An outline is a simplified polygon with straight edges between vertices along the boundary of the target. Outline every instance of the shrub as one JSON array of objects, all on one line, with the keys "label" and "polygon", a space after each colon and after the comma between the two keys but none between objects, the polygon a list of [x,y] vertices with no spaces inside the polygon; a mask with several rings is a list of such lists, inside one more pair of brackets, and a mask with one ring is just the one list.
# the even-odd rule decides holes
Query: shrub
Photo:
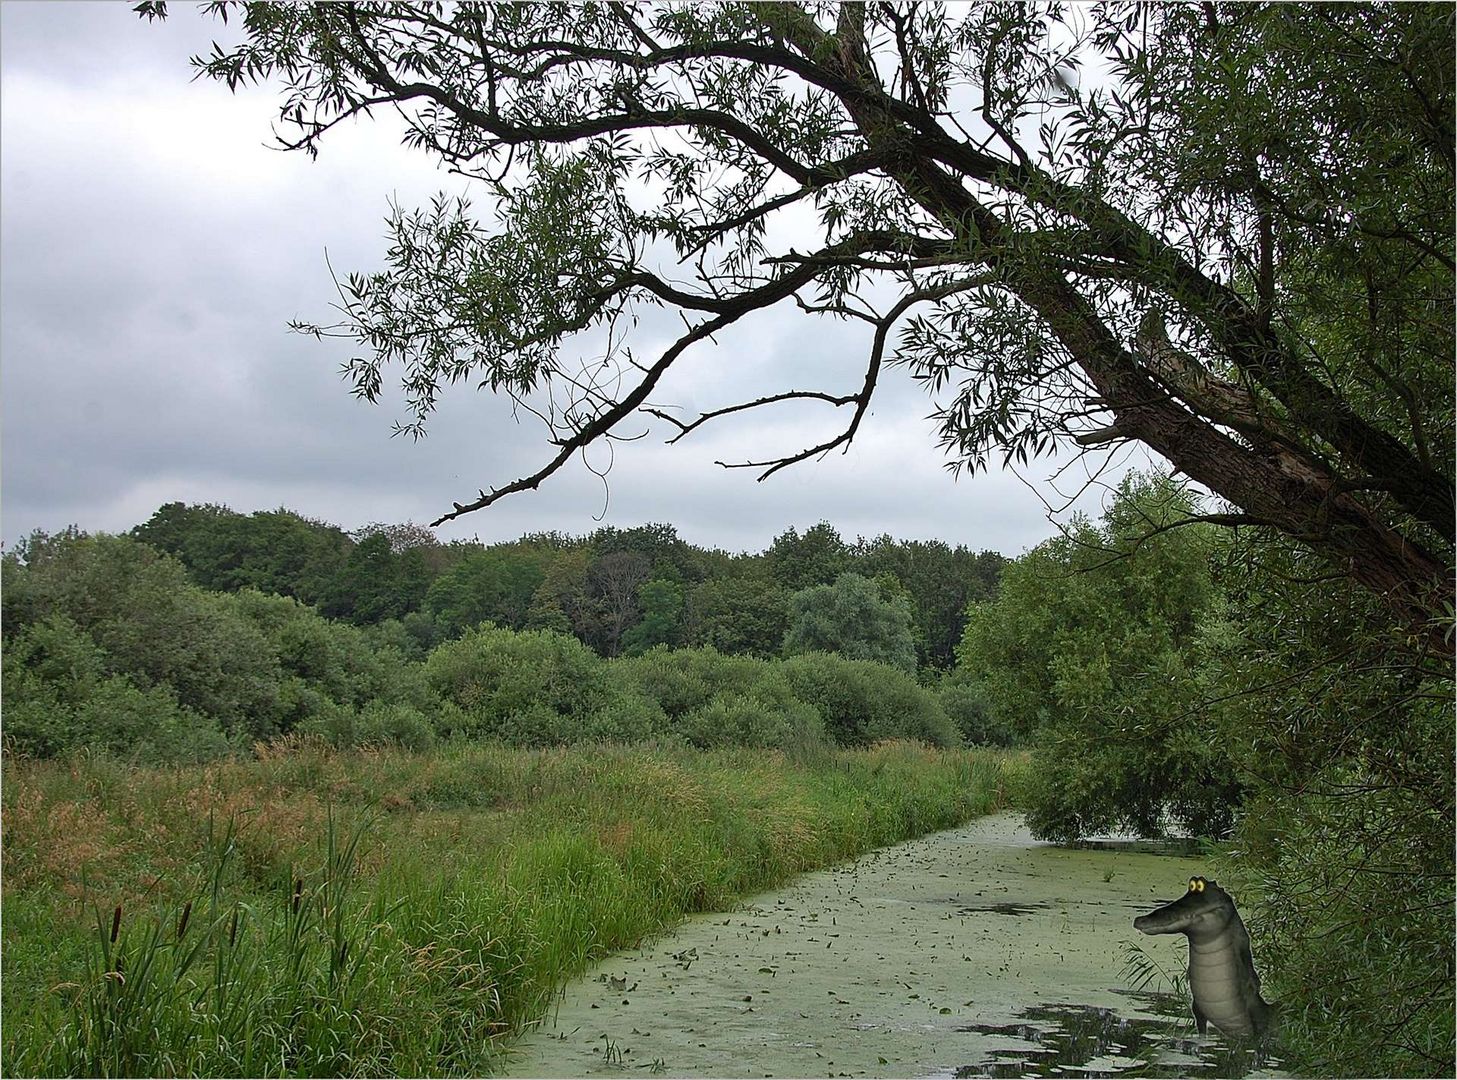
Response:
[{"label": "shrub", "polygon": [[613,683],[654,702],[663,714],[666,730],[698,746],[746,745],[787,749],[812,747],[825,742],[825,725],[815,706],[801,697],[785,677],[781,662],[723,655],[711,648],[668,650],[659,646],[640,656],[616,660],[609,666]]},{"label": "shrub", "polygon": [[652,738],[665,732],[669,727],[667,716],[659,704],[642,694],[613,684],[605,688],[597,706],[581,726],[577,736],[583,740],[598,741],[635,742]]},{"label": "shrub", "polygon": [[17,632],[30,621],[52,615],[64,616],[86,633],[103,654],[106,673],[125,676],[138,689],[164,688],[191,711],[213,718],[224,731],[239,738],[265,738],[277,732],[277,695],[282,673],[266,636],[231,610],[228,598],[209,593],[191,584],[181,564],[136,541],[122,537],[64,534],[50,538],[38,533],[7,558],[7,585],[16,585],[16,605],[6,596],[6,632]]},{"label": "shrub", "polygon": [[878,583],[856,574],[844,573],[831,585],[817,585],[794,593],[789,599],[789,628],[784,640],[784,652],[789,655],[817,652],[833,652],[847,658],[880,662],[913,673],[917,664],[911,606],[906,596],[884,597]]},{"label": "shrub", "polygon": [[332,621],[292,599],[262,594],[250,589],[222,598],[234,611],[265,634],[284,673],[295,676],[333,702],[360,708],[371,702],[401,703],[423,708],[430,703],[430,694],[421,665],[410,662],[402,651],[387,644],[376,631]]},{"label": "shrub", "polygon": [[373,702],[358,710],[331,703],[300,725],[299,734],[321,736],[332,745],[342,748],[387,746],[391,745],[413,750],[426,750],[435,743],[435,730],[428,718],[418,709],[408,704]]},{"label": "shrub", "polygon": [[784,660],[782,670],[795,695],[818,709],[829,735],[840,746],[861,746],[887,739],[911,739],[942,747],[959,745],[960,735],[935,695],[898,669],[870,661],[849,660],[829,653],[812,653]]},{"label": "shrub", "polygon": [[809,704],[794,697],[782,683],[783,693],[775,692],[771,683],[744,694],[728,694],[716,696],[682,718],[676,730],[693,745],[703,748],[741,746],[803,751],[824,743],[823,722],[818,712]]},{"label": "shrub", "polygon": [[1014,741],[1014,734],[1010,727],[994,716],[985,691],[975,683],[946,681],[936,691],[940,704],[959,732],[964,744],[982,746],[1011,746]]},{"label": "shrub", "polygon": [[87,747],[121,758],[148,763],[207,760],[228,754],[230,746],[215,720],[180,705],[169,689],[162,687],[139,688],[124,676],[106,674],[106,655],[86,633],[63,615],[50,615],[15,635],[4,649],[5,737],[7,750],[43,758]]},{"label": "shrub", "polygon": [[603,661],[575,638],[549,631],[514,632],[487,625],[434,649],[425,663],[429,687],[465,713],[465,723],[457,729],[461,734],[498,736],[527,746],[574,741],[593,724],[592,716],[605,699]]},{"label": "shrub", "polygon": [[727,656],[711,648],[672,650],[659,646],[637,657],[620,658],[609,665],[610,678],[614,683],[657,703],[671,723],[675,723],[716,697],[746,693],[759,684],[771,667],[770,663],[752,658]]}]

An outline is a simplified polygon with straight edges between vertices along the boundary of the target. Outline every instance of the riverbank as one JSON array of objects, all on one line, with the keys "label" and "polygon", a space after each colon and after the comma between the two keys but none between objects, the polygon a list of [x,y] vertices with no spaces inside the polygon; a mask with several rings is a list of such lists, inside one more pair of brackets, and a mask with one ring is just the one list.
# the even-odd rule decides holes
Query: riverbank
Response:
[{"label": "riverbank", "polygon": [[4,1075],[487,1075],[515,1034],[548,1010],[561,984],[596,960],[649,939],[690,913],[724,909],[806,871],[957,823],[1002,806],[1014,756],[982,751],[933,751],[905,743],[795,757],[768,751],[606,746],[535,751],[475,744],[421,754],[396,751],[336,753],[314,743],[270,749],[259,759],[198,767],[134,768],[90,757],[34,764],[7,759],[4,772],[3,1071]]},{"label": "riverbank", "polygon": [[[1242,1076],[1254,1063],[1214,1034],[1199,1040],[1181,1001],[1136,991],[1143,979],[1127,965],[1132,946],[1169,975],[1183,971],[1188,953],[1183,938],[1144,938],[1131,928],[1131,919],[1182,893],[1187,878],[1210,869],[1202,859],[1154,854],[1113,844],[1090,850],[1035,843],[1015,815],[1004,813],[882,850],[834,868],[811,873],[726,913],[700,915],[642,948],[612,956],[571,984],[541,1029],[519,1041],[507,1074],[518,1077],[658,1073],[689,1077],[938,1077],[1051,1075],[1055,1067],[1085,1075]],[[1144,991],[1173,989],[1157,975]]]}]

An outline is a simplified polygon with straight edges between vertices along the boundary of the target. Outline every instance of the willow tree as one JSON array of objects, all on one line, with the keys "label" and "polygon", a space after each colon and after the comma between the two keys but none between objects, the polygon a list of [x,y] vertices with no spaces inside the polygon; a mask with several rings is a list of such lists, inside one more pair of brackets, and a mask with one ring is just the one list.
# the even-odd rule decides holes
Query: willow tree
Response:
[{"label": "willow tree", "polygon": [[[1378,595],[1415,639],[1449,651],[1453,533],[1453,9],[1448,5],[939,5],[911,2],[826,4],[211,4],[213,14],[240,20],[243,38],[193,62],[228,85],[267,80],[283,87],[278,132],[284,146],[314,154],[336,124],[390,108],[408,125],[408,143],[478,185],[483,213],[461,197],[391,212],[385,268],[342,280],[339,321],[298,327],[362,345],[345,369],[356,393],[373,401],[397,368],[412,412],[401,429],[418,435],[447,385],[466,380],[527,402],[550,427],[541,467],[526,477],[492,477],[435,524],[539,485],[589,445],[621,436],[646,414],[675,442],[707,423],[790,402],[816,401],[844,416],[829,439],[730,464],[765,476],[854,440],[887,364],[902,364],[933,393],[945,448],[971,469],[1073,446],[1097,453],[1136,439],[1225,501],[1221,522],[1264,526],[1299,540]],[[688,351],[755,312],[776,306],[865,324],[864,372],[847,385],[765,385],[757,396],[684,417],[653,406],[655,388]],[[636,319],[651,307],[677,309],[681,334],[649,355],[631,334]],[[579,355],[584,332],[606,332],[605,357]]]}]

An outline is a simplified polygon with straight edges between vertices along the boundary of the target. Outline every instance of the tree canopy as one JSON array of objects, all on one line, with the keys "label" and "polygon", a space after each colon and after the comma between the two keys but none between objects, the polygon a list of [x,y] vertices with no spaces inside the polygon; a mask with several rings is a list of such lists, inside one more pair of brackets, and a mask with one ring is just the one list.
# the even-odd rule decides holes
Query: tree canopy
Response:
[{"label": "tree canopy", "polygon": [[1033,770],[1023,802],[1033,834],[1062,841],[1125,828],[1150,837],[1161,835],[1172,825],[1197,835],[1222,836],[1230,831],[1243,794],[1216,705],[1224,689],[1214,684],[1208,640],[1219,631],[1223,604],[1213,576],[1214,528],[1200,524],[1155,530],[1192,519],[1199,509],[1188,493],[1166,479],[1126,476],[1100,524],[1082,520],[1069,534],[1048,540],[1006,567],[997,598],[972,605],[958,656],[957,677],[980,688],[993,724],[1033,747]]},{"label": "tree canopy", "polygon": [[[215,4],[213,14],[240,19],[243,39],[193,60],[203,74],[230,85],[269,80],[281,85],[280,140],[313,155],[336,124],[390,108],[405,120],[408,143],[477,183],[486,211],[443,195],[425,208],[391,210],[385,268],[341,280],[341,320],[298,328],[359,344],[345,371],[357,394],[375,400],[389,367],[398,367],[412,413],[400,429],[418,434],[447,385],[466,380],[527,403],[548,425],[553,450],[538,471],[466,496],[441,521],[538,485],[588,445],[621,436],[627,420],[650,412],[678,440],[717,418],[804,399],[849,412],[837,435],[730,465],[770,474],[854,439],[887,363],[903,364],[935,394],[943,441],[959,466],[1137,439],[1230,504],[1220,521],[1268,526],[1306,542],[1380,597],[1407,628],[1450,652],[1431,619],[1450,610],[1453,536],[1453,10],[1449,5],[938,4]],[[777,386],[685,419],[653,404],[654,390],[687,350],[762,308],[794,303],[809,317],[864,321],[867,359],[858,386]],[[630,329],[653,306],[678,310],[682,334],[649,354]]]},{"label": "tree canopy", "polygon": [[831,584],[813,586],[796,592],[789,598],[789,628],[784,639],[784,651],[789,655],[819,651],[837,653],[847,658],[873,660],[911,672],[916,670],[916,651],[912,628],[912,609],[908,598],[896,595],[885,597],[877,583],[857,574],[843,573]]}]

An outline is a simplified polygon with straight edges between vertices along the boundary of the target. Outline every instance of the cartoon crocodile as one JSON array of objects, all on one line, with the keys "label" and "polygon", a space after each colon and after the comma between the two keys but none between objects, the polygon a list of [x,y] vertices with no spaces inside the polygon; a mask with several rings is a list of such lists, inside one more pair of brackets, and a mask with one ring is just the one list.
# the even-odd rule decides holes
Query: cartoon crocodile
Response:
[{"label": "cartoon crocodile", "polygon": [[1260,982],[1253,965],[1249,936],[1230,895],[1213,881],[1196,877],[1190,880],[1188,890],[1182,898],[1134,920],[1134,928],[1148,935],[1180,933],[1187,935],[1190,947],[1188,973],[1193,999],[1193,1011],[1199,1034],[1204,1034],[1210,1022],[1227,1037],[1264,1036],[1275,1020],[1275,1007],[1260,998]]}]

